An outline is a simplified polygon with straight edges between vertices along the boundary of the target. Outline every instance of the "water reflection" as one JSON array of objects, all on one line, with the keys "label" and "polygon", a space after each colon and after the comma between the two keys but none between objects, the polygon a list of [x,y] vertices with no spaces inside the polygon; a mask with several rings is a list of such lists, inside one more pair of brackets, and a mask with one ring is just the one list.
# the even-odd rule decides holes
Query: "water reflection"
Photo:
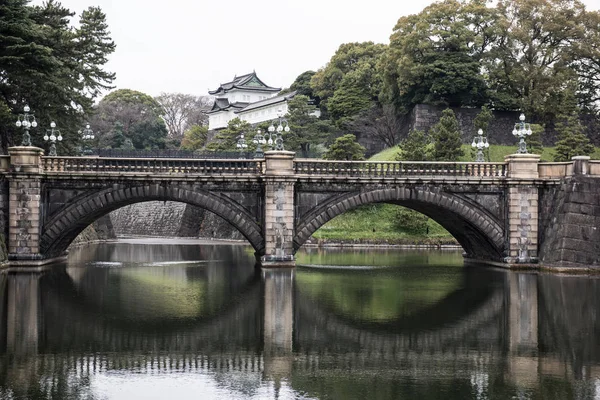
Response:
[{"label": "water reflection", "polygon": [[[152,245],[134,242],[88,247],[72,254],[68,264],[44,274],[0,274],[0,398],[198,398],[274,398],[363,399],[428,398],[483,399],[496,398],[593,399],[600,395],[600,323],[596,315],[600,295],[599,278],[521,273],[478,267],[462,268],[454,254],[384,253],[378,257],[368,252],[307,253],[305,266],[294,270],[256,271],[252,253],[244,246]],[[342,269],[325,267],[339,263],[362,268]],[[367,269],[364,261],[373,257],[376,268]],[[401,260],[412,260],[409,264],[396,264]]]}]

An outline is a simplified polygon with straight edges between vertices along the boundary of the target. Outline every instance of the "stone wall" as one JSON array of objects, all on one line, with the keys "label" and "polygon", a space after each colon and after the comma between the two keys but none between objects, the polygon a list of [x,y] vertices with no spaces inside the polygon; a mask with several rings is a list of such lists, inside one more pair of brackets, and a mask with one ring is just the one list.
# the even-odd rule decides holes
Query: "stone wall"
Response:
[{"label": "stone wall", "polygon": [[[516,139],[513,137],[512,132],[515,123],[519,121],[520,112],[500,111],[493,111],[494,118],[491,122],[486,135],[491,144],[500,144],[511,145],[516,144]],[[442,112],[447,107],[419,104],[414,107],[410,114],[406,127],[406,134],[413,130],[419,130],[427,132],[431,127],[439,122]],[[463,138],[463,142],[470,143],[476,134],[476,131],[473,125],[473,120],[480,113],[480,108],[457,108],[455,107],[451,109],[455,112]]]},{"label": "stone wall", "polygon": [[[490,123],[486,136],[491,144],[516,145],[517,141],[512,134],[515,123],[519,122],[520,112],[514,111],[493,111],[494,118]],[[408,121],[403,125],[403,129],[400,133],[402,139],[412,130],[421,130],[426,132],[439,121],[442,111],[447,107],[419,104],[414,107],[409,114]],[[464,143],[470,143],[476,134],[473,124],[474,119],[480,111],[480,108],[457,108],[452,108],[458,120]],[[600,124],[598,120],[590,116],[584,116],[581,121],[586,128],[586,133],[595,145],[600,145]],[[553,127],[546,127],[546,133],[542,136],[543,145],[548,146],[553,145],[558,137]]]},{"label": "stone wall", "polygon": [[121,208],[112,212],[110,216],[116,235],[121,236],[133,236],[176,237],[204,237],[208,238],[240,240],[244,238],[239,231],[214,213],[205,210],[201,208],[177,202],[152,201],[135,204]]},{"label": "stone wall", "polygon": [[116,234],[119,235],[132,235],[151,236],[174,237],[178,236],[181,223],[181,218],[185,208],[185,204],[176,202],[151,201],[142,203],[135,204],[118,209],[109,214]]},{"label": "stone wall", "polygon": [[[600,268],[600,178],[579,175],[565,180],[553,196],[550,192],[541,200],[550,216],[544,222],[542,237],[543,241],[540,246],[540,264],[547,266],[583,267]],[[548,206],[553,202],[553,206]]]}]

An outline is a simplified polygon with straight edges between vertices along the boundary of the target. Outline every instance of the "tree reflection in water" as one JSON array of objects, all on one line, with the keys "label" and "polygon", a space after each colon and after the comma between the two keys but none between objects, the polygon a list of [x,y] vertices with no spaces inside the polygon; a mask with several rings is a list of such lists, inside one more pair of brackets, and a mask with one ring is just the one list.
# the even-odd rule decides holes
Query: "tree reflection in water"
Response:
[{"label": "tree reflection in water", "polygon": [[[595,399],[600,393],[600,322],[596,316],[600,293],[599,278],[511,272],[480,267],[466,268],[456,265],[454,255],[429,256],[428,263],[416,253],[380,254],[374,268],[366,268],[364,260],[376,253],[307,256],[309,267],[264,273],[253,268],[253,256],[245,246],[214,246],[120,243],[95,246],[73,254],[68,264],[41,274],[0,274],[0,352],[0,398],[124,398],[124,393],[153,397],[196,398],[200,392],[207,398],[309,398],[380,399],[413,398],[483,399],[494,398]],[[336,263],[361,267],[345,269],[326,267]]]}]

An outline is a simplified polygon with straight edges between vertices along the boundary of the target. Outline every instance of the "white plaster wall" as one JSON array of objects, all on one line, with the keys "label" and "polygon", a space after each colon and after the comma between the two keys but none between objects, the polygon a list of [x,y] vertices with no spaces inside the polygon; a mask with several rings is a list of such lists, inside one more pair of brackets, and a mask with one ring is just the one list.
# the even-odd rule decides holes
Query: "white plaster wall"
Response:
[{"label": "white plaster wall", "polygon": [[266,121],[272,120],[278,117],[278,110],[281,108],[284,116],[287,112],[287,102],[283,102],[285,103],[280,103],[255,109],[249,111],[241,112],[237,114],[241,119],[248,122],[252,124],[260,123]]}]

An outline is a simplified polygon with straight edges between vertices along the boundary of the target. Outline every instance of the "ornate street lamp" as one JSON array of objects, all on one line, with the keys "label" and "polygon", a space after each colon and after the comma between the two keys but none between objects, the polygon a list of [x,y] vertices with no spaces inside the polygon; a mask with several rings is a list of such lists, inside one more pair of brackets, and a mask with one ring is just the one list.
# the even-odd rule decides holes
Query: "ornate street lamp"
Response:
[{"label": "ornate street lamp", "polygon": [[31,146],[31,140],[29,132],[29,129],[37,127],[37,123],[32,112],[30,115],[30,109],[28,105],[24,105],[24,114],[19,114],[16,123],[16,127],[23,127],[24,129],[21,146]]},{"label": "ornate street lamp", "polygon": [[289,125],[287,121],[283,116],[282,108],[280,108],[277,113],[279,122],[276,129],[272,122],[268,129],[270,134],[269,141],[268,140],[270,146],[272,144],[272,140],[271,135],[276,131],[277,133],[274,150],[278,150],[280,151],[284,150],[282,134],[283,131],[288,132],[290,131]]},{"label": "ornate street lamp", "polygon": [[[254,158],[263,158],[264,154],[263,150],[261,146],[267,143],[267,141],[263,135],[262,134],[260,129],[258,129],[256,134],[253,139],[253,143],[257,146],[254,154]],[[272,138],[271,140],[270,138],[271,142],[272,144]]]},{"label": "ornate street lamp", "polygon": [[57,140],[62,142],[62,137],[60,132],[57,128],[55,130],[56,126],[55,122],[51,122],[50,127],[52,128],[50,129],[46,129],[46,133],[43,138],[45,142],[49,140],[51,144],[50,146],[49,155],[53,157],[57,156],[56,148],[55,144]]},{"label": "ornate street lamp", "polygon": [[243,155],[245,151],[245,150],[248,146],[244,137],[244,133],[242,131],[238,140],[236,146],[239,150],[240,148],[240,155]]},{"label": "ornate street lamp", "polygon": [[474,161],[479,162],[483,162],[485,161],[484,156],[483,149],[489,147],[489,144],[486,137],[483,137],[483,130],[479,129],[476,136],[473,139],[472,146],[473,148],[477,148],[476,160]]},{"label": "ornate street lamp", "polygon": [[527,147],[524,137],[532,135],[532,131],[529,123],[525,123],[525,116],[522,112],[519,118],[520,122],[515,124],[512,134],[520,139],[517,154],[528,154]]},{"label": "ornate street lamp", "polygon": [[86,123],[86,127],[82,130],[79,130],[78,133],[80,134],[83,141],[83,148],[82,153],[84,156],[92,153],[92,150],[88,148],[88,143],[95,138],[93,130],[90,129],[90,125]]}]

